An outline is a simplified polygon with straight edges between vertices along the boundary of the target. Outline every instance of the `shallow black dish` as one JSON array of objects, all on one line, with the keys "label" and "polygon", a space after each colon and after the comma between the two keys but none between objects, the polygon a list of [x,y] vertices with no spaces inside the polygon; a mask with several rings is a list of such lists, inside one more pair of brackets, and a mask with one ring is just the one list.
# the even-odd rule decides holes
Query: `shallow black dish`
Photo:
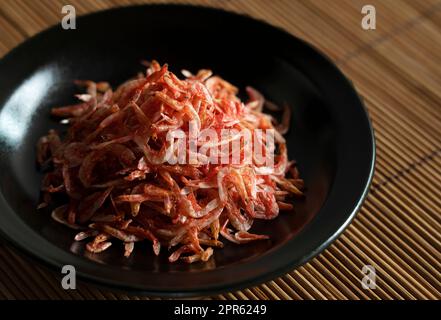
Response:
[{"label": "shallow black dish", "polygon": [[[58,270],[65,264],[75,265],[78,275],[94,282],[140,293],[167,296],[197,296],[250,286],[278,276],[308,261],[332,242],[352,220],[367,192],[373,173],[375,153],[372,129],[366,111],[352,86],[333,64],[306,43],[280,30],[253,19],[217,10],[185,6],[142,6],[105,11],[77,19],[77,30],[63,30],[58,25],[25,42],[0,61],[0,231],[12,244]],[[251,84],[275,102],[288,102],[293,108],[292,128],[287,136],[290,158],[298,161],[300,172],[307,185],[306,200],[297,201],[295,213],[283,213],[274,221],[256,224],[253,230],[271,235],[271,241],[261,241],[242,246],[229,245],[215,253],[215,257],[205,264],[168,264],[165,255],[154,257],[147,246],[137,248],[130,259],[122,258],[123,246],[115,245],[104,254],[84,256],[82,245],[72,245],[74,232],[52,221],[48,213],[36,211],[41,176],[35,167],[35,146],[38,138],[50,128],[63,128],[49,116],[50,107],[72,102],[77,89],[72,83],[74,79],[108,80],[115,85],[143,70],[138,61],[153,58],[169,64],[175,73],[184,68],[194,71],[208,67],[242,89]]]}]

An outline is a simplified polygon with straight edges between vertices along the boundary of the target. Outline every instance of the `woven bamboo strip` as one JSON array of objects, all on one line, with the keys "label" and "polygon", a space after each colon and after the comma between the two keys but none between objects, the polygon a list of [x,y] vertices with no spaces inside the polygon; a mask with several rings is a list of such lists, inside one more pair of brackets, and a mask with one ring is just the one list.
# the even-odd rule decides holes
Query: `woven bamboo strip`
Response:
[{"label": "woven bamboo strip", "polygon": [[[403,200],[396,194],[390,191],[391,187],[387,188],[383,188],[382,196],[386,197],[395,203],[402,210],[406,210],[405,215],[401,215],[401,218],[408,224],[415,227],[416,231],[417,229],[420,234],[426,235],[427,238],[433,239],[433,243],[437,243],[437,246],[439,246],[441,237],[440,235],[441,229],[440,225],[433,220],[426,221],[424,218],[425,211],[411,202],[407,203],[404,203],[405,199]],[[412,208],[409,210],[406,209]]]},{"label": "woven bamboo strip", "polygon": [[[353,242],[351,242],[344,234],[340,239],[341,242],[336,246],[341,250],[347,255],[353,254],[354,256],[358,257],[363,264],[357,265],[358,269],[362,271],[362,267],[366,264],[374,265],[376,269],[378,275],[387,275],[387,277],[377,277],[376,281],[377,285],[376,291],[379,288],[384,288],[390,292],[393,295],[399,294],[401,296],[405,299],[415,299],[415,294],[419,294],[414,289],[412,293],[403,285],[403,280],[395,273],[389,275],[387,271],[387,267],[382,260],[380,264],[375,263],[376,257],[371,254],[366,247],[362,252]],[[360,275],[360,280],[362,277]]]},{"label": "woven bamboo strip", "polygon": [[[367,295],[371,298],[386,299],[391,299],[390,293],[385,292],[380,286],[380,290],[373,291],[373,290],[363,290],[360,283],[361,278],[360,273],[361,268],[355,267],[352,257],[348,257],[343,254],[334,244],[327,250],[322,254],[321,259],[326,259],[333,267],[338,268],[338,271],[344,274],[344,276],[348,279],[353,291],[358,293],[359,296]],[[352,263],[348,263],[349,260]]]},{"label": "woven bamboo strip", "polygon": [[[2,283],[7,287],[9,292],[13,294],[14,298],[29,299],[33,298],[29,291],[27,291],[25,286],[21,286],[22,281],[14,271],[15,270],[10,268],[6,261],[2,261],[0,264],[0,273],[2,276]],[[4,249],[0,250],[0,257],[2,257],[2,253]]]},{"label": "woven bamboo strip", "polygon": [[[38,272],[33,267],[30,271],[29,264],[24,261],[20,258],[13,254],[9,250],[5,250],[5,259],[7,259],[13,263],[16,271],[21,273],[25,273],[27,275],[32,277],[32,281],[35,282],[35,286],[39,291],[36,292],[38,297],[40,290],[46,296],[51,299],[58,299],[62,298],[66,299],[69,297],[65,294],[61,295],[59,291],[53,289],[53,287],[49,285],[49,281],[45,281],[46,279],[40,276]],[[23,282],[27,283],[28,281],[24,280]],[[22,279],[26,279],[23,276]]]},{"label": "woven bamboo strip", "polygon": [[20,276],[21,286],[31,291],[38,298],[42,297],[52,299],[60,299],[61,297],[58,292],[54,292],[52,288],[48,286],[47,281],[43,278],[39,276],[35,269],[21,259],[17,258],[15,255],[11,254],[9,250],[4,250],[3,254],[4,254],[3,258],[7,260],[10,264],[10,266],[14,268],[14,272],[17,272]]},{"label": "woven bamboo strip", "polygon": [[388,226],[398,234],[401,234],[408,242],[414,248],[430,262],[432,266],[441,267],[441,260],[437,259],[437,255],[439,255],[439,251],[432,247],[432,245],[425,239],[411,228],[404,223],[394,214],[396,209],[394,205],[389,203],[385,205],[378,199],[373,197],[368,198],[366,202],[371,203],[382,211],[386,211],[388,214],[379,217],[384,224],[388,224]]},{"label": "woven bamboo strip", "polygon": [[[394,270],[388,265],[386,261],[378,259],[374,252],[370,251],[369,248],[363,245],[363,250],[360,248],[346,236],[342,236],[341,241],[346,244],[346,249],[351,251],[362,259],[366,259],[366,257],[369,257],[370,263],[374,265],[377,272],[377,276],[381,279],[397,292],[406,299],[426,298],[419,292],[418,288],[413,287],[410,291],[407,285],[406,280],[399,272],[401,270]],[[377,284],[380,288],[382,285],[377,279]],[[377,260],[380,263],[376,263]],[[394,273],[390,273],[391,270]]]},{"label": "woven bamboo strip", "polygon": [[[348,268],[352,273],[354,278],[355,284],[361,287],[361,281],[364,276],[362,272],[363,266],[369,263],[369,257],[365,256],[358,256],[348,248],[346,244],[340,241],[336,241],[335,245],[330,248],[329,252],[333,254],[337,257],[345,262]],[[392,297],[398,299],[402,299],[405,293],[396,290],[395,284],[395,280],[390,278],[384,279],[380,277],[377,281],[376,293],[379,294],[382,299],[388,299],[388,297]],[[352,263],[348,263],[349,260]]]},{"label": "woven bamboo strip", "polygon": [[[377,248],[368,236],[364,234],[356,228],[353,228],[346,233],[347,238],[353,243],[355,244],[354,249],[361,250],[373,260],[382,265],[387,274],[395,278],[400,283],[407,287],[407,290],[411,291],[419,295],[418,298],[435,298],[434,287],[411,269],[408,266],[399,264],[398,262],[392,259],[382,251]],[[343,238],[344,242],[347,239]]]},{"label": "woven bamboo strip", "polygon": [[439,268],[433,266],[438,264],[432,256],[428,255],[426,251],[412,238],[412,234],[409,235],[402,231],[392,223],[390,221],[389,212],[382,211],[377,207],[369,202],[365,204],[366,210],[365,218],[375,225],[375,229],[370,229],[378,235],[383,237],[383,233],[386,237],[386,241],[389,241],[391,246],[402,254],[410,255],[414,259],[416,263],[420,264],[421,268],[427,270],[429,274],[434,275],[439,274]]},{"label": "woven bamboo strip", "polygon": [[[396,266],[402,270],[405,270],[401,273],[412,278],[417,282],[416,286],[422,286],[424,291],[430,292],[431,295],[439,295],[439,284],[424,277],[424,275],[418,272],[416,264],[411,261],[408,264],[403,257],[398,255],[396,251],[387,243],[381,242],[377,236],[369,233],[367,228],[361,223],[356,221],[354,224],[355,228],[348,233],[349,237],[353,233],[365,240],[370,249],[376,251],[378,255],[383,257],[378,261],[383,261],[383,259],[391,265]],[[366,235],[370,235],[368,239]]]},{"label": "woven bamboo strip", "polygon": [[237,291],[232,294],[239,300],[249,300],[249,298],[241,291]]},{"label": "woven bamboo strip", "polygon": [[289,286],[289,285],[283,278],[279,278],[274,281],[280,286],[280,287],[289,297],[291,299],[297,300],[301,299],[301,296],[295,291],[293,287]]},{"label": "woven bamboo strip", "polygon": [[363,299],[379,299],[379,297],[371,291],[373,294],[367,294],[360,289],[358,285],[354,285],[354,283],[334,264],[329,261],[324,255],[321,255],[315,259],[310,263],[313,265],[317,265],[317,269],[326,277],[329,283],[334,283],[335,285],[346,298],[354,300]]},{"label": "woven bamboo strip", "polygon": [[350,299],[342,292],[341,288],[342,286],[338,284],[337,285],[329,280],[327,276],[329,276],[329,272],[326,273],[327,270],[323,268],[319,268],[315,267],[313,263],[307,263],[303,268],[309,271],[313,277],[317,278],[323,288],[324,286],[330,293],[330,299],[336,299],[340,300],[341,299],[345,300]]},{"label": "woven bamboo strip", "polygon": [[25,39],[25,35],[21,34],[13,24],[1,14],[2,11],[0,10],[0,30],[2,31],[2,35],[0,39],[1,56],[5,54],[11,49],[17,45]]},{"label": "woven bamboo strip", "polygon": [[34,293],[37,291],[35,289],[36,287],[31,278],[27,277],[27,274],[24,274],[15,268],[11,261],[8,260],[6,254],[5,255],[6,250],[0,250],[0,256],[3,263],[1,265],[3,272],[7,274],[11,281],[18,289],[21,294],[21,296],[27,299],[38,299],[38,294]]},{"label": "woven bamboo strip", "polygon": [[[379,110],[374,107],[370,107],[370,114],[375,118],[385,117],[385,123],[381,122],[376,122],[374,126],[378,135],[385,137],[389,141],[397,148],[401,150],[407,156],[413,159],[414,162],[416,162],[427,155],[433,153],[434,149],[430,149],[426,147],[420,143],[415,138],[415,136],[411,136],[410,132],[407,134],[403,134],[403,130],[407,130],[406,127],[401,128],[393,122],[393,120],[386,122],[388,115],[383,113]],[[438,171],[440,170],[438,166],[433,168]]]},{"label": "woven bamboo strip", "polygon": [[441,205],[434,203],[432,199],[427,198],[427,195],[414,187],[414,184],[409,183],[406,179],[400,179],[397,181],[393,181],[387,186],[389,187],[383,189],[386,194],[392,194],[396,195],[408,206],[418,206],[421,210],[420,219],[424,219],[425,223],[438,227],[441,223],[441,216],[438,214],[432,214],[441,211]]},{"label": "woven bamboo strip", "polygon": [[[429,201],[425,204],[429,204],[433,210],[429,210],[424,212],[424,214],[429,216],[438,221],[441,219],[439,212],[439,207],[441,202],[439,198],[435,196],[430,192],[427,192],[432,190],[426,188],[422,189],[420,184],[419,186],[418,176],[411,172],[410,171],[409,175],[417,177],[411,182],[407,181],[402,182],[405,186],[406,190],[410,190],[412,194],[416,194],[422,197],[419,201],[423,201],[421,200],[426,199]],[[377,167],[387,173],[394,175],[388,168],[384,167],[381,161],[382,159],[378,157]],[[418,171],[418,168],[414,169]],[[428,182],[424,180],[424,183]],[[415,187],[418,185],[419,188]],[[425,189],[426,193],[423,192]],[[403,174],[403,170],[401,173]],[[406,191],[403,192],[407,193]]]},{"label": "woven bamboo strip", "polygon": [[319,273],[308,263],[305,267],[299,268],[299,272],[316,288],[328,299],[337,299],[337,295],[340,299],[344,299],[341,294],[338,293],[336,294],[332,291],[336,292],[335,288],[330,283],[326,281],[326,278]]},{"label": "woven bamboo strip", "polygon": [[377,77],[384,68],[388,68],[384,62],[380,67],[375,60],[368,56],[361,56],[343,68],[352,74],[351,78],[357,87],[364,96],[369,96],[371,92],[376,92],[376,99],[382,99],[382,104],[386,106],[388,104],[395,105],[402,114],[406,114],[413,122],[421,128],[425,128],[424,137],[428,136],[432,136],[435,141],[439,142],[441,129],[434,120],[435,115],[433,109],[437,109],[436,104],[428,105],[420,95],[411,94],[410,92],[405,90],[405,85],[410,85],[407,83],[400,83],[400,79],[391,77],[389,73],[385,73],[382,77]]},{"label": "woven bamboo strip", "polygon": [[297,271],[291,273],[291,274],[295,280],[296,279],[302,286],[304,290],[308,291],[309,294],[315,298],[313,299],[326,299],[325,292],[322,291],[317,288],[309,278],[304,276],[303,272],[301,270],[297,270]]},{"label": "woven bamboo strip", "polygon": [[[13,300],[14,298],[14,296],[10,291],[5,285],[5,284],[0,282],[0,299],[3,300]],[[5,276],[1,273],[0,271],[0,275]]]},{"label": "woven bamboo strip", "polygon": [[[356,40],[350,41],[344,38],[341,33],[337,30],[325,20],[314,12],[305,7],[302,3],[291,1],[278,1],[279,6],[273,6],[271,2],[262,0],[258,1],[233,1],[228,5],[236,11],[249,14],[260,19],[263,19],[274,25],[279,26],[300,37],[305,38],[320,49],[327,52],[332,58],[336,59],[343,56],[350,50],[357,47]],[[327,30],[328,37],[323,37],[323,30]]]},{"label": "woven bamboo strip", "polygon": [[[406,159],[403,159],[401,154],[399,154],[391,147],[385,149],[383,154],[378,157],[385,158],[391,165],[395,170],[397,172],[409,169],[413,167],[415,163],[414,162],[406,161]],[[439,190],[436,186],[437,182],[435,180],[434,183],[435,185],[431,185],[427,180],[434,174],[435,174],[431,167],[425,167],[422,171],[420,176],[417,177],[419,185],[423,187],[427,188],[433,193],[435,197],[439,197]],[[379,149],[384,148],[380,144],[378,147]],[[382,140],[379,136],[377,140]]]},{"label": "woven bamboo strip", "polygon": [[377,221],[371,222],[367,216],[368,215],[367,211],[362,210],[363,215],[361,215],[358,219],[363,225],[359,227],[364,230],[369,230],[372,239],[375,240],[377,245],[383,250],[393,257],[398,261],[402,260],[406,264],[410,265],[423,277],[433,286],[439,286],[439,280],[437,276],[438,271],[431,267],[427,268],[425,261],[421,262],[414,258],[414,254],[409,247],[404,246],[404,247],[396,242],[387,235],[383,235],[383,233],[377,232],[381,229],[383,232],[382,226],[377,224]]}]

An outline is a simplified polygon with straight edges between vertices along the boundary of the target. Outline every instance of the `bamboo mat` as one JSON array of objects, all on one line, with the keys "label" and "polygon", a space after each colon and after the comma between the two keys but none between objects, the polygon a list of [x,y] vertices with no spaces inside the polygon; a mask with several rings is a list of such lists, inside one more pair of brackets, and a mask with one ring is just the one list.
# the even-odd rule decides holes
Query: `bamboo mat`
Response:
[{"label": "bamboo mat", "polygon": [[[303,1],[281,0],[189,0],[176,2],[212,6],[250,15],[281,27],[313,44],[332,58],[352,81],[366,102],[374,125],[377,143],[377,157],[376,170],[371,191],[357,217],[338,240],[320,255],[302,267],[273,281],[249,289],[206,298],[227,299],[441,299],[441,66],[441,0],[385,0],[381,1],[345,0],[331,1],[323,0]],[[62,291],[59,281],[53,274],[18,256],[6,246],[0,246],[0,299],[148,299],[105,290],[81,283],[75,291]],[[0,0],[0,57],[30,36],[60,21],[62,7],[66,2],[62,0]],[[71,0],[67,3],[75,5],[78,14],[119,6],[150,2],[134,0]],[[367,3],[375,5],[377,13],[377,30],[366,31],[361,28],[361,7]],[[375,266],[377,273],[377,286],[375,290],[364,290],[360,282],[364,275],[361,270],[366,263]]]}]

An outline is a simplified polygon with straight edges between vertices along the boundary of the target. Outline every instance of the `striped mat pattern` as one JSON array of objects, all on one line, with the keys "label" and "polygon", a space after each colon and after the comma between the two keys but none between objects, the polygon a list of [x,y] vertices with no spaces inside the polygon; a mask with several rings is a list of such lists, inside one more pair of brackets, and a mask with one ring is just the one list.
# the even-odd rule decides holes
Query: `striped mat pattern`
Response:
[{"label": "striped mat pattern", "polygon": [[[441,299],[441,64],[441,0],[412,1],[408,0],[381,1],[346,0],[332,1],[320,0],[302,1],[284,0],[184,0],[175,2],[217,7],[250,15],[282,28],[308,41],[331,57],[352,81],[366,102],[374,125],[377,142],[377,164],[372,188],[356,219],[338,240],[320,255],[302,267],[268,283],[259,286],[204,299]],[[0,299],[149,299],[99,288],[82,283],[76,291],[64,291],[55,275],[18,255],[5,245],[0,245]],[[27,38],[60,21],[63,0],[0,0],[0,57]],[[79,14],[120,6],[151,2],[139,0],[69,0]],[[377,13],[377,30],[366,31],[361,28],[361,8],[367,2],[375,6]],[[377,288],[364,290],[360,282],[363,277],[362,267],[367,264],[373,265],[377,272]]]}]

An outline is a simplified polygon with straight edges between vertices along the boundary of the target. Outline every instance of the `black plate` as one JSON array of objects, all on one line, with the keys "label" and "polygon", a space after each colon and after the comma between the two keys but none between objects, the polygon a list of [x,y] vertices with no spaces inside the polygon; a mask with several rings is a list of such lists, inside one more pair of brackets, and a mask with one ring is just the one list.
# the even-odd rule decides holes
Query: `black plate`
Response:
[{"label": "black plate", "polygon": [[[105,11],[79,18],[76,30],[64,30],[56,26],[30,39],[7,55],[0,63],[0,232],[15,245],[42,261],[61,270],[61,265],[74,265],[80,276],[98,283],[146,294],[168,296],[190,296],[210,294],[257,284],[287,272],[311,259],[332,242],[351,221],[367,192],[373,173],[375,155],[373,133],[366,111],[351,84],[329,60],[306,43],[280,30],[250,18],[212,9],[184,6],[158,6],[132,7]],[[71,246],[74,232],[52,221],[48,213],[36,211],[41,176],[35,168],[35,146],[38,138],[50,128],[61,128],[59,124],[49,117],[50,107],[73,102],[77,89],[71,82],[75,79],[110,80],[113,86],[141,71],[140,59],[155,59],[169,64],[175,73],[184,68],[194,71],[207,67],[241,88],[251,85],[262,91],[267,97],[279,103],[286,101],[293,107],[292,128],[287,136],[290,158],[298,161],[300,172],[306,182],[307,192],[305,201],[297,201],[295,214],[282,214],[274,221],[256,224],[253,230],[269,234],[272,241],[261,241],[242,246],[230,245],[216,252],[210,262],[190,265],[167,263],[165,253],[156,259],[148,246],[138,248],[130,259],[122,258],[122,245],[115,245],[103,254],[85,256],[81,244]]]}]

